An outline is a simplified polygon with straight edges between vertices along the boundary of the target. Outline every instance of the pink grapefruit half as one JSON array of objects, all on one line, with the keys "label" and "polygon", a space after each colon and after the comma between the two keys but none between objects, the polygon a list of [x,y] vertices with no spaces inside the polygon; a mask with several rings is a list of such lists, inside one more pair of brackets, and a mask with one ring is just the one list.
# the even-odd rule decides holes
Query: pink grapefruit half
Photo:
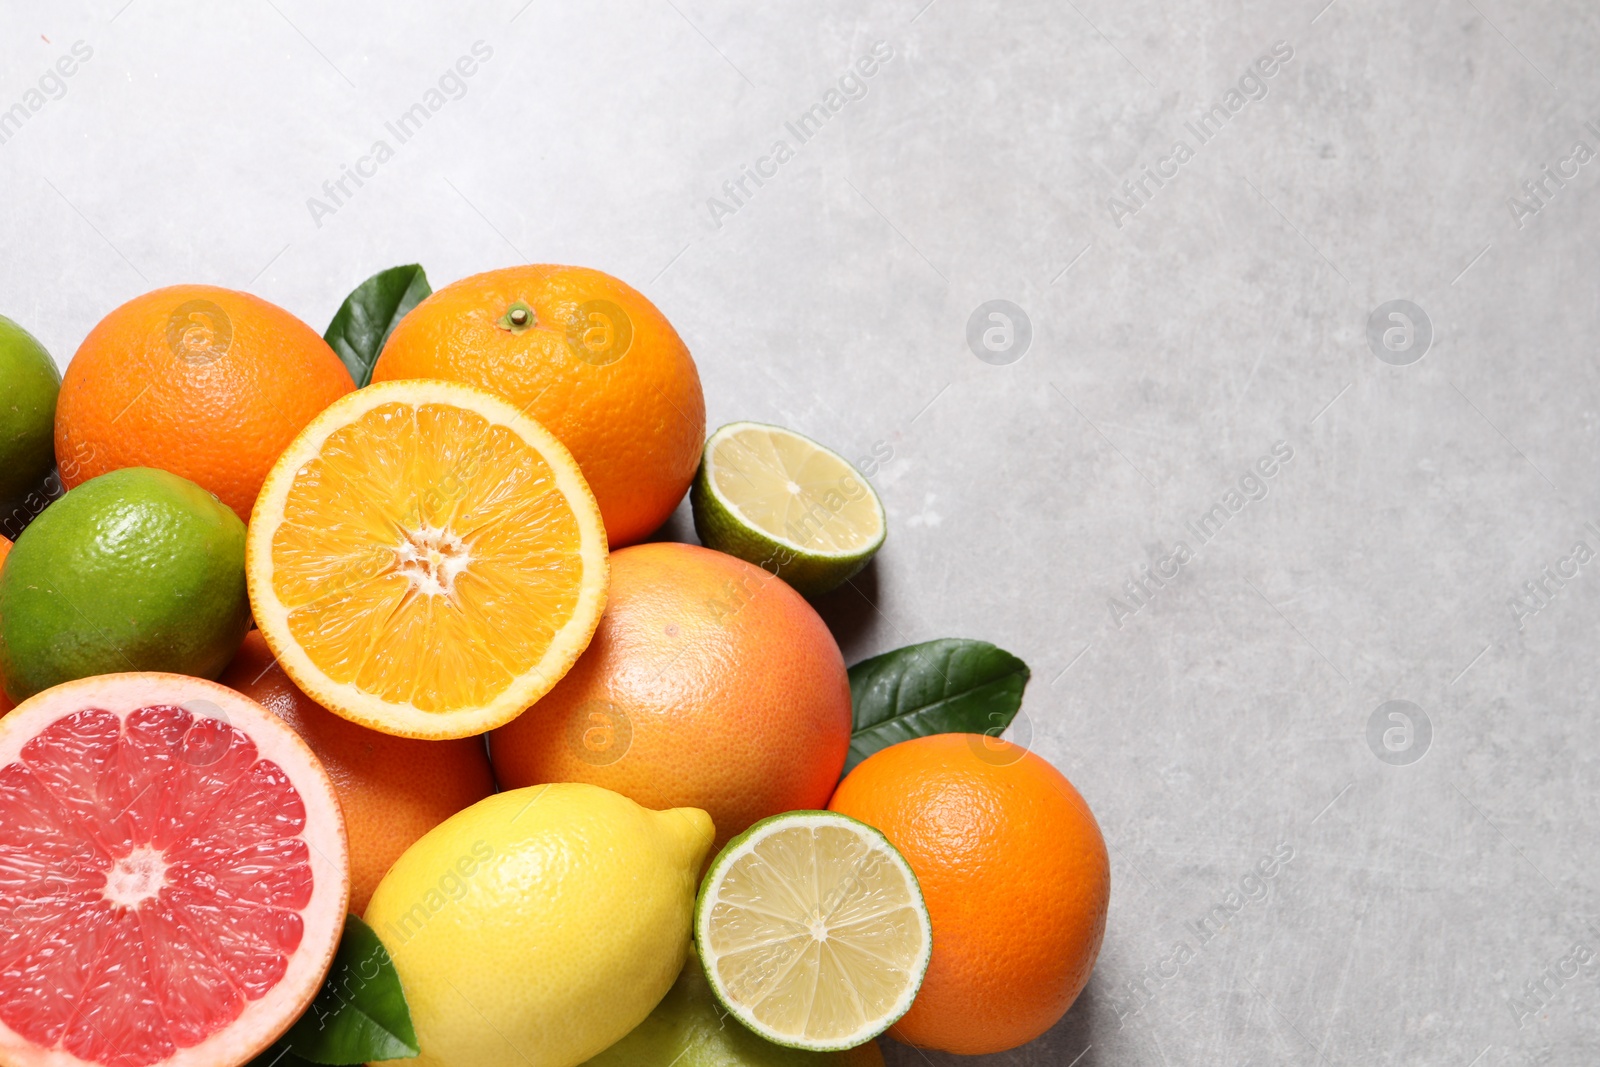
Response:
[{"label": "pink grapefruit half", "polygon": [[0,1063],[8,1067],[238,1067],[266,1047],[300,1016],[328,972],[342,930],[349,890],[346,833],[333,786],[315,756],[289,727],[250,699],[210,681],[163,673],[126,673],[72,681],[33,696],[0,720]]}]

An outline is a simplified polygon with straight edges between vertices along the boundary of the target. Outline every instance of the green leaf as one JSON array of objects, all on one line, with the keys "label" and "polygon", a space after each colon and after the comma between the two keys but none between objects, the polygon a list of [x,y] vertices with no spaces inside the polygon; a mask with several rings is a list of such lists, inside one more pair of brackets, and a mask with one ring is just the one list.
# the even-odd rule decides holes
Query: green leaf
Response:
[{"label": "green leaf", "polygon": [[1018,711],[1030,671],[1020,659],[988,642],[965,639],[941,639],[901,648],[863,661],[848,669],[855,725],[844,772],[879,750],[901,741],[932,734],[951,732],[1001,734]]},{"label": "green leaf", "polygon": [[420,1053],[403,990],[390,956],[373,930],[358,917],[349,914],[333,965],[327,978],[306,1012],[276,1043],[251,1062],[250,1067],[299,1067],[303,1064],[352,1065],[376,1061],[412,1058]]},{"label": "green leaf", "polygon": [[281,1041],[275,1043],[249,1063],[246,1067],[316,1067],[318,1066],[295,1055]]},{"label": "green leaf", "polygon": [[349,295],[336,313],[324,336],[349,371],[358,388],[369,384],[373,367],[388,337],[403,316],[432,293],[422,266],[413,264],[389,268],[368,278]]}]

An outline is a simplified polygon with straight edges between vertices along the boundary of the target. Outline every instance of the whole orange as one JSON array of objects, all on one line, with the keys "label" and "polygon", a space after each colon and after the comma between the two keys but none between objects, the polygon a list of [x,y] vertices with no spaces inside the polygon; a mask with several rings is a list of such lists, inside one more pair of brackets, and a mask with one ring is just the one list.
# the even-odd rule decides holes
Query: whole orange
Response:
[{"label": "whole orange", "polygon": [[716,848],[766,816],[793,809],[823,807],[842,770],[852,725],[849,685],[841,653],[824,622],[804,599],[783,581],[744,561],[699,546],[654,542],[613,552],[607,608],[587,650],[559,683],[520,717],[491,734],[491,758],[502,789],[549,782],[586,782],[614,790],[649,808],[699,807],[711,814],[717,833]]},{"label": "whole orange", "polygon": [[143,466],[162,469],[186,478],[209,490],[247,522],[258,491],[276,458],[307,423],[334,400],[355,388],[352,378],[333,351],[310,327],[283,309],[247,293],[203,285],[180,285],[144,293],[113,310],[90,332],[67,367],[56,408],[55,449],[62,482],[69,488],[114,469]]},{"label": "whole orange", "polygon": [[320,758],[334,786],[344,812],[350,851],[351,911],[361,915],[379,881],[403,851],[439,823],[494,792],[492,775],[482,737],[430,742],[376,732],[331,713],[299,690],[277,663],[260,632],[252,630],[219,681],[259,703],[288,723]]},{"label": "whole orange", "polygon": [[1108,855],[1097,822],[1072,784],[1045,760],[1018,746],[978,734],[939,734],[901,742],[879,751],[858,765],[840,785],[828,807],[877,827],[900,850],[917,875],[930,915],[935,943],[929,969],[912,1008],[889,1032],[899,1040],[918,1046],[962,1054],[989,1054],[1013,1048],[1042,1035],[1061,1018],[1086,984],[1103,940],[1110,887]]},{"label": "whole orange", "polygon": [[374,382],[406,378],[432,378],[459,381],[499,393],[548,428],[574,455],[599,504],[612,547],[638,542],[662,524],[681,500],[697,469],[705,435],[704,399],[695,363],[674,328],[648,299],[616,278],[589,268],[534,265],[501,269],[466,278],[437,291],[404,317],[387,342],[371,376]]}]

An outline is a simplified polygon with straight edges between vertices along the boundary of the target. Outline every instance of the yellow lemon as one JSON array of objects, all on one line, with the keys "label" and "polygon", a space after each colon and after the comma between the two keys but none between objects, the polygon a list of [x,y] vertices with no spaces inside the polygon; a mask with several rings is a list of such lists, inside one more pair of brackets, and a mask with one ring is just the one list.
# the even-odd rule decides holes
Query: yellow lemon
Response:
[{"label": "yellow lemon", "polygon": [[395,960],[422,1050],[412,1067],[574,1067],[619,1040],[645,1019],[673,984],[686,960],[698,875],[715,835],[711,818],[696,807],[655,812],[601,787],[572,783],[526,787],[489,797],[445,821],[408,848],[379,884],[365,914]]}]

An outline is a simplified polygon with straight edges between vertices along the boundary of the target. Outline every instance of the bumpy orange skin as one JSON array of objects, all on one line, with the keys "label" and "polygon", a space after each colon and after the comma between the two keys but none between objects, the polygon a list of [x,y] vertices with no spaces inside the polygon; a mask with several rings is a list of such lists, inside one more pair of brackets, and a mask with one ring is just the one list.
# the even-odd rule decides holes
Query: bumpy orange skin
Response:
[{"label": "bumpy orange skin", "polygon": [[90,332],[67,367],[56,409],[55,447],[61,479],[68,489],[108,471],[131,466],[156,467],[185,477],[210,491],[246,521],[272,463],[301,429],[335,399],[355,389],[351,377],[330,347],[307,325],[283,309],[246,293],[211,286],[179,285],[141,295],[112,311]]},{"label": "bumpy orange skin", "polygon": [[[609,543],[615,548],[639,541],[661,525],[683,497],[697,468],[706,433],[702,387],[692,357],[672,326],[647,298],[616,278],[587,268],[536,265],[507,268],[466,278],[437,291],[406,316],[392,333],[374,369],[372,381],[432,377],[475,385],[505,397],[552,431],[574,455],[600,506]],[[622,311],[632,340],[624,353],[606,349],[604,320],[592,318],[596,301]],[[519,301],[534,313],[531,325],[517,330],[499,323]],[[569,327],[583,307],[592,329]],[[589,339],[599,350],[569,340],[569,336]]]},{"label": "bumpy orange skin", "polygon": [[905,741],[882,750],[859,764],[839,786],[829,807],[879,828],[901,852],[917,875],[931,917],[934,941],[930,968],[911,1010],[889,1031],[894,1038],[914,1045],[961,1054],[990,1054],[1014,1048],[1043,1034],[1062,1017],[1086,984],[1103,940],[1110,887],[1108,854],[1095,818],[1071,783],[1044,759],[1016,746],[981,735],[941,734]]},{"label": "bumpy orange skin", "polygon": [[494,792],[491,770],[482,738],[430,741],[390,736],[347,721],[322,707],[296,687],[277,663],[259,631],[252,631],[219,681],[264,706],[295,730],[323,763],[343,808],[350,848],[350,910],[361,915],[379,881],[404,850],[439,823]]},{"label": "bumpy orange skin", "polygon": [[528,711],[491,735],[491,758],[502,789],[549,782],[585,782],[609,788],[653,809],[700,807],[711,814],[717,832],[716,849],[757,821],[785,810],[822,808],[842,770],[852,724],[848,678],[839,648],[816,611],[788,585],[747,562],[702,547],[655,542],[612,553],[609,603],[590,645],[567,675]]}]

